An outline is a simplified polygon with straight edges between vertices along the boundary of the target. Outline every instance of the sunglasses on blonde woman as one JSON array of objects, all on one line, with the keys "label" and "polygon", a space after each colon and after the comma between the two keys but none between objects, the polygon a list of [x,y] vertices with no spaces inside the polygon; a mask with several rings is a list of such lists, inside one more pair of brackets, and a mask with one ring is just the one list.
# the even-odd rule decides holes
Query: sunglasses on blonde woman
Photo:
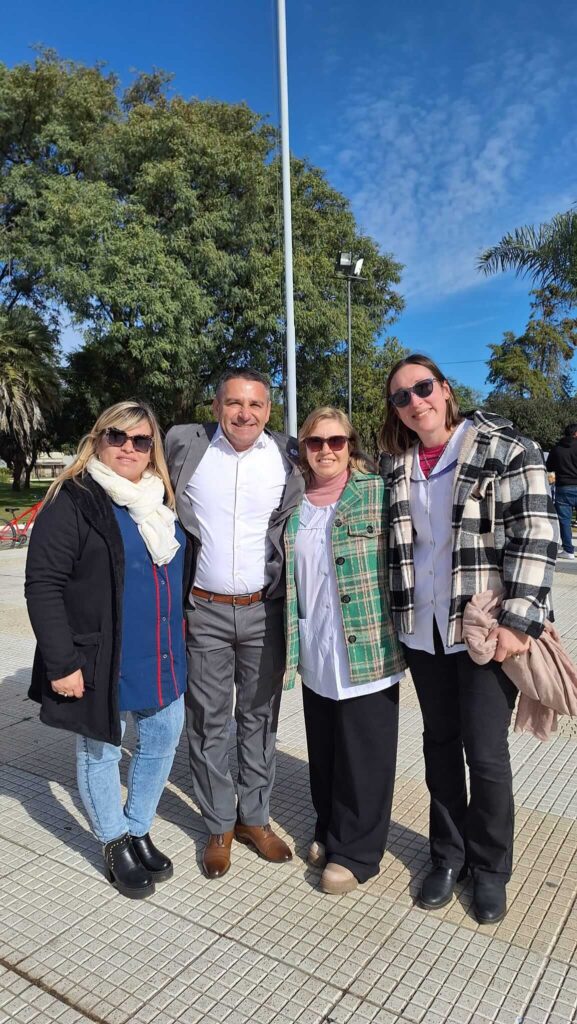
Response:
[{"label": "sunglasses on blonde woman", "polygon": [[134,451],[143,454],[149,453],[151,451],[154,441],[153,437],[149,435],[139,435],[129,436],[126,431],[113,428],[107,428],[104,432],[103,438],[106,444],[113,447],[121,447],[129,440],[131,440]]},{"label": "sunglasses on blonde woman", "polygon": [[316,436],[311,436],[304,439],[307,450],[314,453],[320,452],[325,444],[334,452],[342,451],[349,440],[349,437],[342,435],[335,435],[327,438],[323,438]]},{"label": "sunglasses on blonde woman", "polygon": [[411,394],[423,399],[428,397],[432,394],[433,388],[435,383],[440,383],[434,378],[426,378],[407,388],[400,388],[389,396],[390,403],[396,408],[402,408],[408,406],[411,400]]}]

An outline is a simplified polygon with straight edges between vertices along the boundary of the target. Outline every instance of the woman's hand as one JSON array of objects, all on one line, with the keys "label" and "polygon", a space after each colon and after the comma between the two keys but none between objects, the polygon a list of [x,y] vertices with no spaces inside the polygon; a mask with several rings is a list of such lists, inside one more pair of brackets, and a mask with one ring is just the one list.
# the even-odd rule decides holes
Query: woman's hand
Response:
[{"label": "woman's hand", "polygon": [[79,669],[69,675],[52,681],[51,686],[54,692],[62,696],[79,698],[83,696],[84,690],[84,683],[82,671]]},{"label": "woman's hand", "polygon": [[530,642],[530,637],[520,631],[503,626],[499,626],[496,631],[497,635],[497,647],[493,659],[498,662],[502,662],[510,657],[514,657],[523,653],[529,648]]}]

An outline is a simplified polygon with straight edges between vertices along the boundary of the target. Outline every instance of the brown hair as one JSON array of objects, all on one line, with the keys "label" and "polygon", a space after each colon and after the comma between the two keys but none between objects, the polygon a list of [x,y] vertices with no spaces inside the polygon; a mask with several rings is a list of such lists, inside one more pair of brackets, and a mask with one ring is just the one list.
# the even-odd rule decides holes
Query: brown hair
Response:
[{"label": "brown hair", "polygon": [[150,454],[150,460],[147,469],[162,479],[165,490],[165,502],[170,508],[175,509],[175,499],[165,458],[159,424],[151,408],[144,403],[136,400],[127,400],[115,404],[102,412],[91,430],[80,441],[74,461],[56,478],[47,491],[45,504],[54,499],[66,480],[75,479],[79,482],[86,472],[86,466],[90,458],[95,455],[105,430],[113,427],[120,430],[132,430],[144,419],[150,423],[153,439],[153,445]]},{"label": "brown hair", "polygon": [[314,428],[320,420],[333,419],[338,421],[349,440],[349,466],[362,473],[376,473],[376,467],[370,458],[362,452],[359,434],[352,425],[348,417],[343,411],[331,406],[323,406],[315,409],[307,416],[298,433],[299,453],[299,465],[308,486],[312,478],[312,471],[307,459],[305,439],[313,434]]},{"label": "brown hair", "polygon": [[409,450],[418,438],[417,434],[405,425],[401,420],[390,399],[392,381],[397,372],[406,365],[415,365],[420,366],[429,371],[434,378],[441,383],[445,383],[449,389],[450,393],[446,403],[446,419],[445,424],[448,429],[455,427],[463,418],[460,414],[457,402],[450,384],[437,365],[427,356],[415,353],[403,358],[395,363],[388,375],[385,390],[385,399],[386,405],[385,418],[380,431],[378,440],[381,450],[391,455],[399,455]]}]

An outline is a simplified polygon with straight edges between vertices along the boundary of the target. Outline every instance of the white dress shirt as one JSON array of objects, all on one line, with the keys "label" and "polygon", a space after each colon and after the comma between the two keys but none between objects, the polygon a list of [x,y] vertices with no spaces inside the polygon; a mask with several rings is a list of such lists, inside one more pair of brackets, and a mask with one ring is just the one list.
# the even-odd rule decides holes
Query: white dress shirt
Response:
[{"label": "white dress shirt", "polygon": [[271,555],[267,533],[271,514],[281,503],[290,468],[272,437],[263,432],[249,450],[237,452],[219,427],[185,490],[192,504],[200,526],[201,546],[195,577],[195,586],[214,593],[241,595],[257,592],[270,582],[266,564]]},{"label": "white dress shirt", "polygon": [[337,503],[322,507],[313,506],[305,496],[301,508],[299,526],[295,541],[295,578],[298,600],[300,649],[299,670],[303,683],[317,694],[335,700],[341,700],[377,692],[391,686],[403,678],[403,672],[375,681],[356,685],[351,682],[338,589],[331,548],[331,530]]},{"label": "white dress shirt", "polygon": [[415,585],[414,600],[414,634],[400,634],[400,640],[410,648],[434,654],[433,627],[435,620],[447,655],[468,649],[463,643],[446,648],[451,592],[452,548],[452,515],[454,479],[458,456],[469,424],[465,421],[457,427],[439,461],[427,480],[424,475],[419,462],[419,444],[415,444],[411,477],[410,506],[413,528],[413,552]]}]

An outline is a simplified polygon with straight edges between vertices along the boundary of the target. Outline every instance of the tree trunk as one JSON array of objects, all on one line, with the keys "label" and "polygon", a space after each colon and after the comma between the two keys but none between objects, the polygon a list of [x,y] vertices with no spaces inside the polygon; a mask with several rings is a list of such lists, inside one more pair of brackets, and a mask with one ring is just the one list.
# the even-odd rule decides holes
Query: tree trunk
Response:
[{"label": "tree trunk", "polygon": [[32,444],[32,450],[30,459],[25,462],[25,489],[30,491],[31,474],[36,462],[38,451],[37,445],[34,441]]},{"label": "tree trunk", "polygon": [[19,457],[14,458],[13,472],[12,491],[17,492],[21,492],[22,479],[25,469],[25,465],[24,460]]}]

